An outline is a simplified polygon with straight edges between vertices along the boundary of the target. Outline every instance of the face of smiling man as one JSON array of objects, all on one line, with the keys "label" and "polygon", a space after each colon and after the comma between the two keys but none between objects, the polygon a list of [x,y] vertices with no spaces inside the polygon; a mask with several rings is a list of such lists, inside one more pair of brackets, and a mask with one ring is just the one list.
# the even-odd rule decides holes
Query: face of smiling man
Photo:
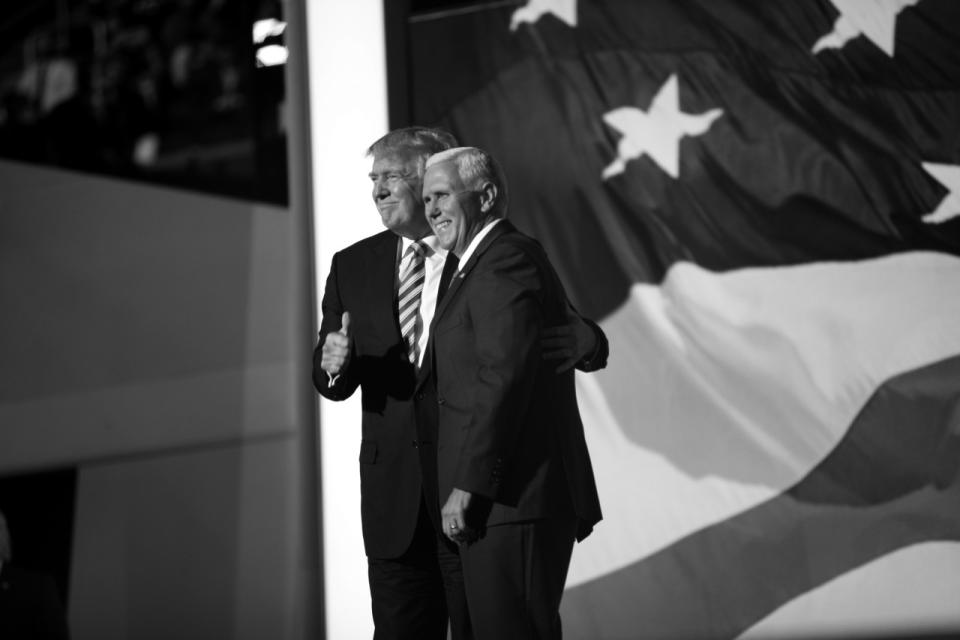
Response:
[{"label": "face of smiling man", "polygon": [[486,183],[478,189],[469,189],[463,184],[454,161],[449,160],[434,164],[427,168],[423,182],[423,200],[429,222],[442,247],[460,257],[470,242],[492,218],[490,212],[492,205],[491,183]]},{"label": "face of smiling man", "polygon": [[394,153],[375,157],[369,177],[372,183],[372,195],[385,227],[399,235],[413,239],[418,239],[428,234],[430,228],[425,218],[423,204],[421,197],[421,182],[419,172],[420,156],[415,153]]}]

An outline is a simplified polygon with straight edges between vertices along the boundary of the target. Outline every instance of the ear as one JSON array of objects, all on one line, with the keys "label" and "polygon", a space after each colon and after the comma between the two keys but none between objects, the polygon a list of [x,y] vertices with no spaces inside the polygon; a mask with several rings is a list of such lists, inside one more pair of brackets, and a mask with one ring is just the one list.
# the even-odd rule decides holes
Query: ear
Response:
[{"label": "ear", "polygon": [[482,184],[479,190],[481,208],[481,212],[488,213],[494,209],[498,194],[498,188],[491,182],[487,181]]}]

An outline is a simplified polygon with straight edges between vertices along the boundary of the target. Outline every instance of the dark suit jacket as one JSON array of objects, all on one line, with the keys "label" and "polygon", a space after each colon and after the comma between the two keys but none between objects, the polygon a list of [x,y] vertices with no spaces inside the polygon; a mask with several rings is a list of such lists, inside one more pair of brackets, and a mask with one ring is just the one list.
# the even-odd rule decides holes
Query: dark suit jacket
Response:
[{"label": "dark suit jacket", "polygon": [[563,286],[538,242],[514,229],[513,224],[502,220],[480,243],[438,306],[417,387],[418,424],[423,438],[437,440],[437,486],[431,491],[442,503],[455,486],[486,498],[481,522],[470,522],[474,526],[486,526],[547,517],[576,515],[580,522],[578,538],[583,539],[601,517],[599,501],[578,407],[572,369],[557,375],[554,364],[541,359],[539,340],[542,328],[564,323],[567,302]]},{"label": "dark suit jacket", "polygon": [[[412,401],[415,373],[413,366],[408,362],[395,308],[396,251],[400,238],[390,231],[384,231],[348,247],[334,255],[322,302],[322,319],[318,345],[314,353],[313,379],[318,392],[332,401],[350,397],[359,386],[362,390],[362,437],[360,449],[361,509],[363,536],[367,555],[376,558],[398,558],[407,548],[415,532],[421,497],[420,464]],[[321,349],[328,332],[340,330],[342,311],[350,311],[354,348],[349,365],[331,388],[326,374],[320,367]]]}]

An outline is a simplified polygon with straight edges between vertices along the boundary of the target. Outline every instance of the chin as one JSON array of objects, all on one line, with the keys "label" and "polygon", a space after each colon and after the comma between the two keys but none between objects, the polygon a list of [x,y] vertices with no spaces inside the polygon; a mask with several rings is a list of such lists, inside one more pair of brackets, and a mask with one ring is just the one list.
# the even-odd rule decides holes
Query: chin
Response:
[{"label": "chin", "polygon": [[402,231],[404,227],[403,223],[394,218],[388,218],[383,218],[383,225],[389,230],[402,235]]}]

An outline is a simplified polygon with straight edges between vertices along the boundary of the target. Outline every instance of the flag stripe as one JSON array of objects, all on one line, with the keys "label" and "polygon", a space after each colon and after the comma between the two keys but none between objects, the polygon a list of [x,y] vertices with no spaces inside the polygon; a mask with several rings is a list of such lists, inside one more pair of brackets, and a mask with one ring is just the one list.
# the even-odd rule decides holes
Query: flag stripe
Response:
[{"label": "flag stripe", "polygon": [[[960,356],[900,375],[884,384],[875,392],[835,450],[793,487],[740,514],[705,527],[628,566],[566,591],[563,602],[565,635],[574,638],[615,637],[676,638],[735,637],[791,599],[904,546],[939,540],[960,541],[960,473]],[[903,472],[895,454],[908,448],[916,462],[912,471]],[[859,446],[865,441],[873,443],[866,458]]]},{"label": "flag stripe", "polygon": [[960,258],[931,253],[911,253],[858,262],[748,269],[715,274],[690,264],[677,265],[662,286],[636,285],[631,302],[601,324],[612,345],[617,345],[607,369],[578,379],[578,396],[600,490],[606,504],[650,504],[656,508],[609,510],[588,543],[603,546],[603,554],[574,553],[568,584],[578,584],[630,564],[697,530],[752,507],[791,487],[819,463],[841,440],[868,399],[885,380],[960,353],[960,295]]}]

